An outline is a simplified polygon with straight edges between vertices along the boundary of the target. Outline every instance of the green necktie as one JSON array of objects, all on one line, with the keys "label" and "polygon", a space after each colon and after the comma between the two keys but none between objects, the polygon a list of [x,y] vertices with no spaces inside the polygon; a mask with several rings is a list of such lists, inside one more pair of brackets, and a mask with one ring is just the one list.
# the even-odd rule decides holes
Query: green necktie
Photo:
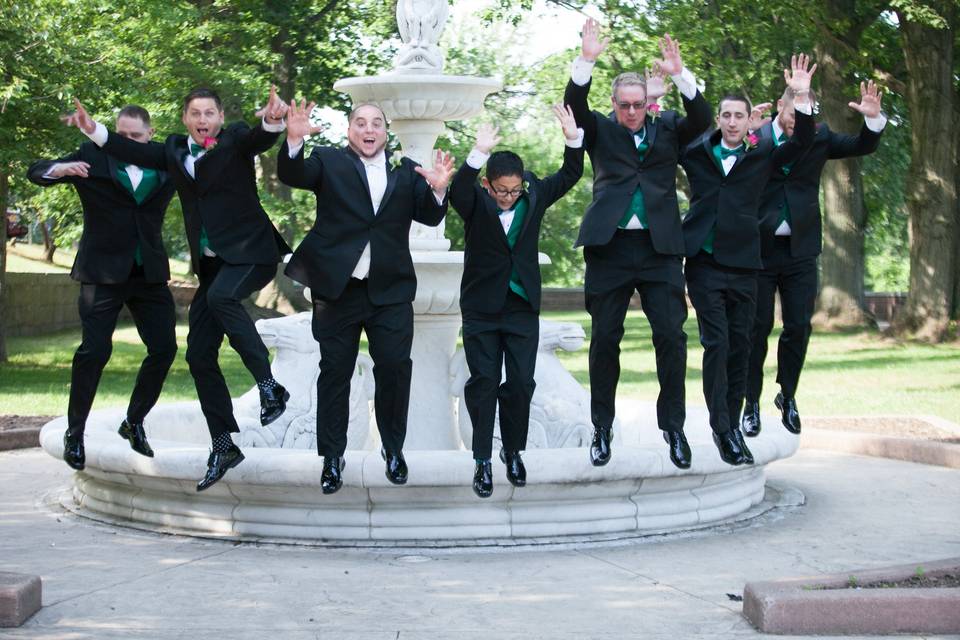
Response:
[{"label": "green necktie", "polygon": [[[625,228],[629,223],[631,219],[635,216],[644,228],[649,228],[642,191],[638,185],[632,196],[630,204],[624,214],[618,222],[618,228]],[[641,162],[644,158],[646,152],[649,148],[644,131],[644,137],[637,147],[637,149]]]},{"label": "green necktie", "polygon": [[[791,218],[789,209],[786,198],[785,198],[780,210],[777,223],[777,229],[785,222],[789,225],[791,224]],[[786,132],[782,132],[777,138],[777,146],[783,144],[788,138]],[[782,172],[786,177],[791,172],[792,162],[781,167]]]},{"label": "green necktie", "polygon": [[[506,232],[508,245],[513,250],[522,229],[523,221],[527,213],[528,203],[526,196],[522,196],[515,202],[514,215],[509,230]],[[509,288],[516,294],[529,302],[529,298],[527,293],[520,281],[519,275],[514,267],[511,271],[509,283]],[[497,213],[504,213],[502,210]]]}]

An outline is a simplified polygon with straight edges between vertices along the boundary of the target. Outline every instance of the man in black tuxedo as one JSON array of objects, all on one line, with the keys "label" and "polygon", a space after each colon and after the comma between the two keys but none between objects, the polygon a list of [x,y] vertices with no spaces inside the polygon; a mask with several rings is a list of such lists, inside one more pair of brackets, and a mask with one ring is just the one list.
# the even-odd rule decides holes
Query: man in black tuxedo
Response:
[{"label": "man in black tuxedo", "polygon": [[[818,124],[812,146],[790,165],[774,172],[763,193],[760,206],[760,227],[763,268],[758,275],[757,305],[748,368],[744,409],[741,425],[744,434],[751,437],[759,434],[761,428],[759,402],[763,380],[763,366],[773,325],[775,295],[779,291],[783,324],[777,351],[777,383],[781,386],[774,403],[781,412],[782,423],[791,433],[800,434],[801,424],[795,398],[798,383],[812,329],[811,323],[818,287],[817,258],[822,248],[822,222],[819,202],[820,178],[826,160],[868,155],[877,149],[886,118],[881,112],[881,98],[874,81],[861,84],[860,103],[851,102],[848,106],[864,115],[864,124],[857,136],[845,135],[831,131],[826,124]],[[795,113],[792,93],[788,89],[778,101],[776,118],[761,128],[760,134],[779,143],[793,133]]]},{"label": "man in black tuxedo", "polygon": [[710,125],[710,107],[696,87],[695,77],[682,64],[678,44],[668,36],[660,43],[664,58],[656,64],[662,72],[670,75],[682,94],[686,117],[672,110],[654,116],[646,110],[651,100],[666,91],[650,92],[642,76],[634,73],[621,74],[613,83],[611,116],[589,110],[587,101],[593,64],[608,42],[599,38],[599,25],[590,19],[583,27],[581,56],[575,60],[565,96],[585,134],[584,144],[594,168],[593,200],[586,211],[575,246],[584,246],[586,307],[592,320],[589,360],[593,440],[590,451],[591,462],[598,466],[608,463],[617,384],[620,373],[619,357],[626,313],[634,290],[640,294],[643,310],[651,326],[660,391],[657,403],[658,424],[669,446],[671,461],[679,468],[689,468],[692,456],[683,431],[685,410],[686,335],[682,327],[688,315],[683,287],[682,258],[684,248],[675,179],[681,149]]},{"label": "man in black tuxedo", "polygon": [[[120,162],[91,143],[85,143],[76,151],[59,159],[35,161],[28,170],[28,179],[39,185],[72,184],[81,199],[84,223],[71,277],[80,282],[79,313],[82,325],[82,341],[73,358],[64,459],[74,469],[82,470],[85,464],[84,429],[102,373],[112,352],[112,335],[121,309],[127,305],[148,353],[140,367],[125,418],[118,433],[129,441],[134,451],[153,458],[143,427],[144,418],[156,402],[177,350],[175,331],[176,318],[174,302],[167,285],[170,264],[162,242],[162,221],[175,187],[165,172]],[[131,104],[120,110],[116,122],[116,134],[139,144],[148,144],[154,133],[147,110]]]},{"label": "man in black tuxedo", "polygon": [[190,308],[186,358],[196,386],[202,410],[207,421],[213,445],[205,477],[197,485],[198,492],[209,487],[245,458],[229,434],[240,431],[232,411],[230,393],[218,364],[218,352],[225,334],[254,378],[260,390],[262,425],[268,425],[283,413],[290,394],[272,377],[268,352],[242,302],[254,292],[264,287],[273,277],[282,254],[291,252],[262,208],[256,186],[255,157],[272,146],[282,130],[286,106],[271,89],[269,104],[257,113],[263,121],[252,128],[242,121],[225,126],[221,98],[210,89],[194,89],[183,100],[182,120],[189,135],[170,134],[163,144],[138,145],[111,133],[90,118],[77,100],[77,112],[66,120],[82,129],[102,149],[124,161],[168,172],[177,189],[181,201],[193,267],[200,284]]},{"label": "man in black tuxedo", "polygon": [[342,486],[343,455],[347,444],[350,381],[356,364],[361,330],[365,331],[374,365],[376,416],[388,480],[396,485],[407,482],[408,470],[402,452],[406,431],[412,364],[410,357],[413,337],[413,302],[418,284],[408,243],[411,221],[433,226],[439,224],[447,210],[446,189],[453,172],[453,159],[438,152],[433,168],[427,171],[406,157],[392,168],[386,157],[387,121],[380,108],[372,104],[356,105],[349,117],[347,147],[315,147],[309,158],[304,158],[304,138],[322,129],[312,125],[308,116],[316,104],[291,103],[287,123],[287,138],[278,155],[278,178],[287,185],[315,192],[318,210],[315,223],[297,248],[285,271],[291,278],[309,287],[313,301],[313,332],[321,350],[320,373],[317,384],[317,452],[324,458],[321,485],[323,493],[332,494]]},{"label": "man in black tuxedo", "polygon": [[752,463],[753,459],[738,429],[739,413],[743,398],[750,338],[756,303],[757,271],[761,268],[758,217],[760,196],[773,171],[795,160],[812,140],[814,131],[808,92],[815,65],[808,71],[808,60],[803,54],[793,57],[791,70],[784,71],[788,86],[794,92],[797,110],[795,133],[779,147],[772,140],[748,133],[750,102],[742,96],[727,96],[720,101],[717,119],[718,129],[702,136],[684,150],[681,160],[692,190],[690,209],[683,221],[687,260],[685,272],[690,299],[696,311],[701,343],[704,347],[703,366],[703,386],[715,442],[723,460],[732,465]]},{"label": "man in black tuxedo", "polygon": [[[538,241],[542,219],[547,209],[575,185],[583,173],[582,129],[578,131],[571,108],[554,107],[566,140],[563,165],[558,172],[542,179],[524,170],[521,158],[511,151],[490,152],[500,141],[495,128],[481,124],[473,149],[451,183],[449,200],[465,224],[465,252],[460,301],[463,318],[463,344],[470,375],[464,390],[464,398],[473,427],[472,449],[475,461],[473,490],[480,498],[490,497],[493,491],[491,461],[492,438],[498,405],[502,447],[499,455],[506,466],[508,482],[517,487],[525,486],[526,472],[521,455],[526,445],[530,405],[535,387],[534,376],[538,346],[541,281],[538,257]],[[480,187],[476,178],[485,163],[487,168]],[[501,385],[501,368],[506,368],[505,380]]]}]

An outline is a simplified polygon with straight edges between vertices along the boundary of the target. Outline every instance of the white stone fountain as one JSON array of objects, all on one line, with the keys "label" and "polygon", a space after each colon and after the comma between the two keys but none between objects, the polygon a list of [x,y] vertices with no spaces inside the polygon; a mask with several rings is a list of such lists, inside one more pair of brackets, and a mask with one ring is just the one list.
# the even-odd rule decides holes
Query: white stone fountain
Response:
[{"label": "white stone fountain", "polygon": [[[657,426],[655,403],[620,399],[612,461],[602,469],[590,466],[586,449],[591,432],[588,392],[563,368],[555,351],[580,349],[585,335],[579,325],[542,322],[527,454],[528,486],[517,490],[506,482],[503,466],[495,459],[495,487],[493,497],[482,501],[471,492],[473,461],[462,442],[470,442],[472,426],[460,399],[467,372],[462,352],[455,352],[460,323],[459,292],[463,253],[451,251],[442,229],[413,224],[410,242],[418,277],[411,398],[405,452],[410,470],[408,485],[399,488],[386,481],[371,409],[374,385],[370,358],[361,353],[352,383],[344,487],[331,497],[320,494],[321,459],[315,453],[316,396],[319,352],[311,334],[309,313],[257,323],[266,344],[276,349],[274,374],[293,394],[285,415],[265,429],[258,424],[258,394],[254,388],[234,402],[246,460],[210,489],[198,494],[194,485],[204,472],[210,438],[197,402],[157,405],[144,424],[156,458],[137,456],[116,433],[123,410],[96,411],[90,417],[86,431],[87,464],[61,502],[70,509],[93,518],[162,531],[233,538],[347,544],[498,544],[579,536],[632,536],[701,527],[760,511],[777,493],[765,487],[765,464],[795,453],[799,439],[774,426],[750,443],[757,464],[732,468],[721,461],[712,443],[705,408],[689,407],[686,431],[693,451],[693,466],[684,472],[671,465]],[[445,121],[467,119],[481,112],[485,96],[502,88],[498,79],[442,75],[443,55],[437,44],[447,16],[447,0],[398,0],[397,19],[403,42],[394,71],[379,76],[343,79],[334,85],[357,102],[374,102],[382,108],[406,155],[426,165]],[[61,457],[65,417],[44,426],[40,443],[52,456]]]}]

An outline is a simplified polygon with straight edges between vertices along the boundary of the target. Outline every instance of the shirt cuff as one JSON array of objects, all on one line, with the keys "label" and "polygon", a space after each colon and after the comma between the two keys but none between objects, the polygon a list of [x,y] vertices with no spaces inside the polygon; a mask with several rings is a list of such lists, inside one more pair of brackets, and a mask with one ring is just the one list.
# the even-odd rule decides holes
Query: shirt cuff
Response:
[{"label": "shirt cuff", "polygon": [[96,127],[93,133],[86,133],[84,130],[84,134],[99,147],[102,147],[108,141],[108,132],[106,128],[103,124],[96,122]]},{"label": "shirt cuff", "polygon": [[800,104],[794,103],[795,110],[806,115],[812,115],[813,111],[812,110],[812,103],[809,101],[804,104]]},{"label": "shirt cuff", "polygon": [[288,145],[288,152],[289,158],[293,159],[296,158],[300,151],[304,147],[304,142],[302,139],[301,142],[296,145]]},{"label": "shirt cuff", "polygon": [[565,138],[565,146],[572,148],[581,148],[583,145],[584,135],[584,131],[582,128],[578,128],[577,131],[578,136],[576,139],[572,140]]},{"label": "shirt cuff", "polygon": [[46,180],[52,180],[57,179],[53,175],[53,171],[58,167],[59,167],[61,163],[53,163],[48,169],[41,177]]},{"label": "shirt cuff", "polygon": [[472,168],[478,170],[482,168],[491,155],[490,153],[486,153],[474,148],[469,154],[466,159],[466,164]]},{"label": "shirt cuff", "polygon": [[281,122],[274,124],[267,122],[266,118],[264,117],[261,125],[263,130],[270,133],[279,133],[285,131],[286,127],[285,120],[281,120]]},{"label": "shirt cuff", "polygon": [[671,79],[680,91],[683,96],[690,100],[696,97],[697,89],[696,78],[689,69],[683,67],[680,73],[675,75],[671,75]]},{"label": "shirt cuff", "polygon": [[432,190],[432,192],[438,204],[439,205],[443,205],[444,201],[446,197],[447,190],[445,187],[442,191]]},{"label": "shirt cuff", "polygon": [[881,112],[877,117],[865,117],[864,120],[867,128],[876,133],[880,133],[885,127],[887,123],[887,117]]},{"label": "shirt cuff", "polygon": [[582,56],[578,56],[572,63],[571,74],[571,78],[574,83],[579,86],[583,86],[589,83],[592,75],[592,71],[596,63],[585,60]]}]

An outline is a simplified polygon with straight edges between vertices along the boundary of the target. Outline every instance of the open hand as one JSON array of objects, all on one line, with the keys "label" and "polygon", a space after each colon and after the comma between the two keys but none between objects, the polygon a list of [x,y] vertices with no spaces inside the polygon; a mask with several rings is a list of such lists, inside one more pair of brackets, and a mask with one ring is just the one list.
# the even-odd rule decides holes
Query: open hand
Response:
[{"label": "open hand", "polygon": [[554,105],[552,108],[555,115],[561,124],[564,135],[566,139],[572,141],[578,139],[579,133],[573,112],[569,105]]},{"label": "open hand", "polygon": [[497,146],[502,141],[498,134],[499,129],[487,123],[483,123],[478,127],[476,137],[474,148],[482,153],[489,154],[493,148]]},{"label": "open hand", "polygon": [[852,102],[848,103],[849,107],[859,112],[865,117],[873,118],[879,116],[881,111],[881,101],[882,93],[872,79],[867,83],[861,82],[860,87],[861,95],[861,99],[859,103]]},{"label": "open hand", "polygon": [[96,123],[89,115],[80,101],[74,97],[74,102],[76,111],[60,119],[68,126],[74,126],[91,135],[96,129]]},{"label": "open hand", "polygon": [[320,132],[324,130],[326,126],[314,126],[310,119],[310,115],[316,105],[315,101],[307,103],[306,100],[300,100],[299,106],[295,99],[290,102],[286,112],[287,122],[287,135],[288,145],[294,145],[298,144],[306,137]]},{"label": "open hand", "polygon": [[771,109],[773,105],[769,102],[755,105],[751,111],[748,123],[748,131],[756,131],[769,122],[773,119],[766,115]]},{"label": "open hand", "polygon": [[425,169],[421,166],[415,167],[415,171],[425,179],[433,191],[442,192],[446,190],[451,179],[455,172],[454,163],[454,159],[451,155],[437,149],[433,165],[430,169]]},{"label": "open hand", "polygon": [[584,24],[582,31],[581,57],[590,62],[594,62],[609,44],[609,38],[600,39],[600,25],[594,18],[588,18]]},{"label": "open hand", "polygon": [[665,34],[664,38],[659,41],[659,43],[663,59],[659,61],[659,65],[663,73],[670,75],[675,75],[680,74],[683,69],[683,65],[679,49],[679,43],[671,38],[669,34]]},{"label": "open hand", "polygon": [[663,70],[659,62],[654,62],[651,68],[647,69],[644,74],[645,78],[648,103],[656,103],[662,96],[666,95],[667,91]]},{"label": "open hand", "polygon": [[801,104],[805,103],[807,94],[811,86],[811,80],[817,68],[817,64],[810,65],[811,59],[805,54],[802,53],[791,57],[791,70],[784,69],[784,78],[787,86],[793,90],[795,96],[801,97]]}]

